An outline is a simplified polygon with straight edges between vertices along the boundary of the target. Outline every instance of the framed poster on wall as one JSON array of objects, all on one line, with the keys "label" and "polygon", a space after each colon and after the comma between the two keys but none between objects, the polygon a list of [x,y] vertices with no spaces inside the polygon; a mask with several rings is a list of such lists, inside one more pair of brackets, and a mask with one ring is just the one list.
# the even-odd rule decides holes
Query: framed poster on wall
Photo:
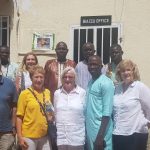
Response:
[{"label": "framed poster on wall", "polygon": [[34,33],[33,35],[33,39],[32,48],[34,50],[53,50],[54,48],[54,34],[47,33],[45,34]]}]

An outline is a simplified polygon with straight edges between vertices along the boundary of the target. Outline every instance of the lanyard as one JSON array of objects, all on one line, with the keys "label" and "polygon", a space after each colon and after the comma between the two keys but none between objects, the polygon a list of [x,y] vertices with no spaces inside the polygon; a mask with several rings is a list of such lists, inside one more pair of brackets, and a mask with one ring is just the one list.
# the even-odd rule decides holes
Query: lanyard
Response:
[{"label": "lanyard", "polygon": [[39,103],[41,111],[43,112],[46,118],[47,118],[45,110],[45,96],[44,92],[42,92],[43,96],[43,101],[44,105],[42,105],[42,104],[39,100],[34,92],[34,91],[29,88],[28,89],[33,95],[38,103]]}]

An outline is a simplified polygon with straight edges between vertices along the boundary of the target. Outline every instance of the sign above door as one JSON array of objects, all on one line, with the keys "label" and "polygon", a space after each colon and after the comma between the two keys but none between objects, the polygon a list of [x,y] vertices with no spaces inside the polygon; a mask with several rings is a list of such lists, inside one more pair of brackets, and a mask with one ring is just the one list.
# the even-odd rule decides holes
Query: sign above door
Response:
[{"label": "sign above door", "polygon": [[111,25],[111,20],[112,16],[110,15],[106,16],[81,16],[81,23],[80,21],[81,25],[82,26],[100,26]]}]

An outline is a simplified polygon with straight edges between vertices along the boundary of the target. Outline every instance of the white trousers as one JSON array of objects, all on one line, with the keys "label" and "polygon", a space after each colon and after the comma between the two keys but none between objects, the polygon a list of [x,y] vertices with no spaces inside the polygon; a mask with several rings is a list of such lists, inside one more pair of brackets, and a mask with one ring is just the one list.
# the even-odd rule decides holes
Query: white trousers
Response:
[{"label": "white trousers", "polygon": [[35,139],[29,138],[25,138],[25,140],[27,143],[29,147],[28,146],[28,150],[52,150],[51,147],[51,145],[50,144],[47,136],[43,136],[45,137]]}]

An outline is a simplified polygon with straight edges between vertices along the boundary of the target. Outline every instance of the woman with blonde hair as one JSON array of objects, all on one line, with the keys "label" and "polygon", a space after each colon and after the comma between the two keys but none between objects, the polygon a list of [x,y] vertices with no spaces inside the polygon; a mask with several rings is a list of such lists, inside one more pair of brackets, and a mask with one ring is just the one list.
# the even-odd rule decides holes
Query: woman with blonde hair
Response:
[{"label": "woman with blonde hair", "polygon": [[36,55],[32,52],[30,52],[26,54],[23,59],[17,74],[16,79],[16,84],[17,92],[19,93],[23,90],[29,87],[29,85],[30,87],[32,83],[29,75],[29,71],[28,71],[31,66],[36,65],[38,64],[38,60]]},{"label": "woman with blonde hair", "polygon": [[116,77],[120,84],[116,85],[115,93],[114,98],[113,114],[114,120],[113,141],[113,146],[114,150],[146,150],[147,141],[148,137],[148,127],[150,124],[150,90],[145,84],[140,81],[140,77],[137,65],[130,60],[122,60],[118,65],[116,69]]},{"label": "woman with blonde hair", "polygon": [[51,102],[50,99],[51,99],[49,90],[44,88],[44,78],[45,72],[42,66],[32,66],[29,70],[32,83],[32,85],[28,88],[20,93],[20,94],[17,107],[17,133],[19,144],[23,150],[51,150],[50,145],[47,134],[48,126],[48,121],[51,121],[52,117],[52,113],[51,115],[48,108],[52,108]]}]

